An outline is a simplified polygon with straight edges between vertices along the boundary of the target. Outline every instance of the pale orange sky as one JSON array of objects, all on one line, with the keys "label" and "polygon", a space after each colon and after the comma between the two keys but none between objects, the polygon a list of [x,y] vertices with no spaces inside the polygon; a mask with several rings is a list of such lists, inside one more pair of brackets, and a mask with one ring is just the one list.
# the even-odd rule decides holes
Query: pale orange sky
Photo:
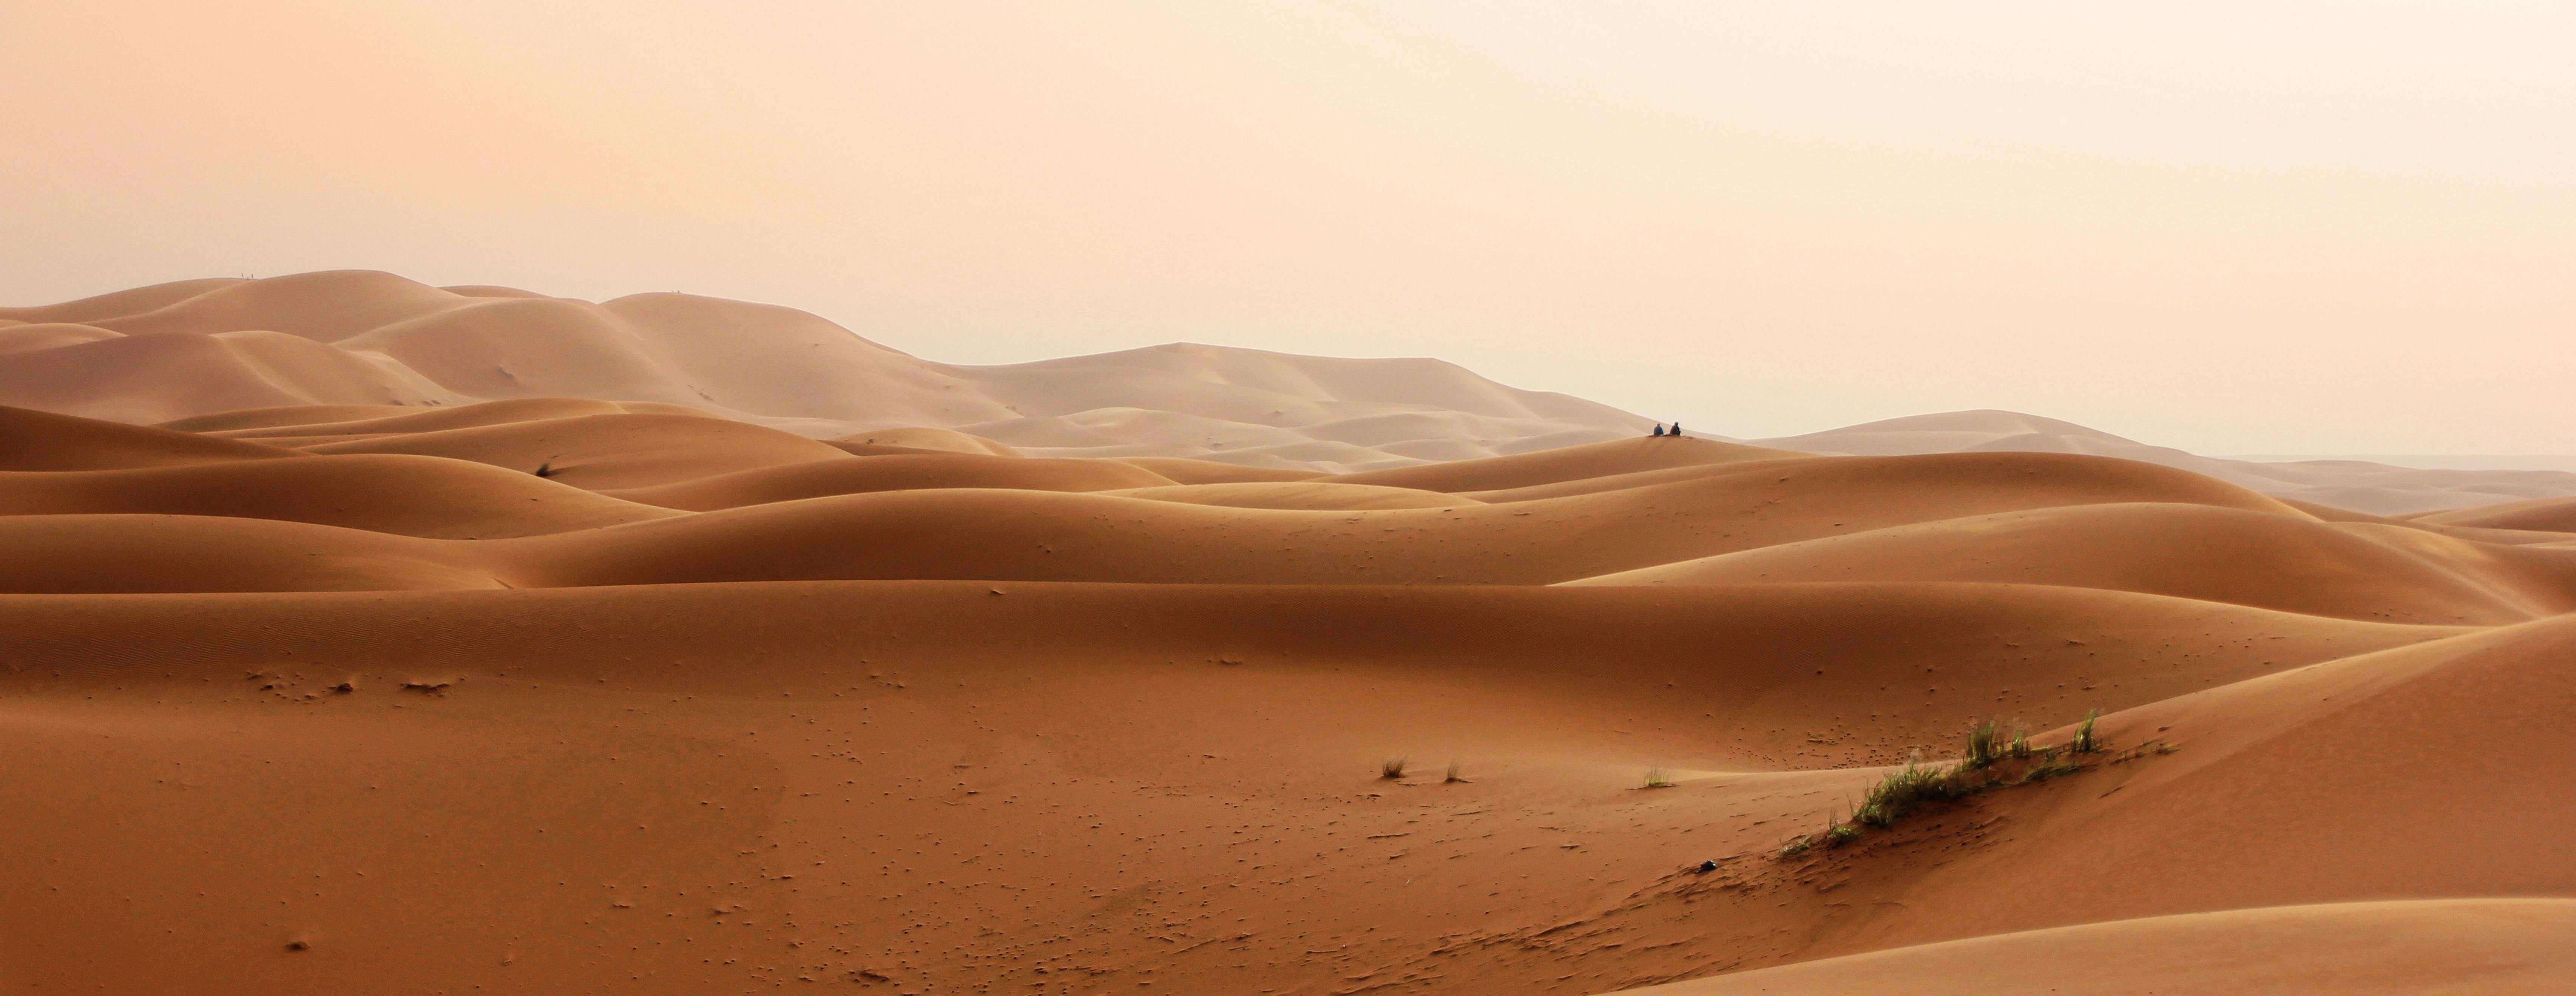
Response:
[{"label": "pale orange sky", "polygon": [[591,299],[663,288],[792,304],[935,360],[1005,362],[1186,340],[1320,354],[1439,356],[1517,386],[1565,391],[1718,433],[1756,437],[1959,407],[2015,408],[2202,452],[2576,452],[2576,6],[2563,3],[1743,4],[1350,3],[220,3],[0,0],[0,304],[33,304],[177,278],[366,266],[438,283],[499,283]]}]

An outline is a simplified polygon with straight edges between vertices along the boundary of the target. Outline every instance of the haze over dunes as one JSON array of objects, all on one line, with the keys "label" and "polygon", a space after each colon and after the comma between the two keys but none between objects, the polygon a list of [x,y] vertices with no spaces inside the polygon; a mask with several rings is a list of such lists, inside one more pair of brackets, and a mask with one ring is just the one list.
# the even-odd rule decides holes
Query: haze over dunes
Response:
[{"label": "haze over dunes", "polygon": [[[653,472],[592,461],[548,433],[714,434],[739,441],[733,471],[824,447],[747,434],[740,421],[826,442],[844,452],[888,452],[879,447],[1046,457],[1176,457],[1320,474],[1355,473],[1539,451],[1639,436],[1656,420],[1569,396],[1510,388],[1435,359],[1333,359],[1184,344],[1002,366],[949,365],[891,350],[801,310],[671,293],[642,294],[594,303],[493,286],[434,288],[382,272],[334,271],[260,280],[194,279],[47,306],[0,309],[0,404],[338,453],[482,454],[513,468],[556,459],[602,489],[634,485]],[[1776,452],[1887,455],[1951,452],[2088,453],[2173,466],[2273,495],[2379,516],[2576,496],[2576,472],[2426,469],[2349,461],[2256,462],[2202,457],[2036,416],[1973,410],[1908,418],[1756,442]],[[791,493],[867,490],[775,478],[756,485],[771,501]],[[1497,490],[1519,484],[1435,484],[1449,491]],[[1619,472],[1697,473],[1642,463]],[[652,418],[701,420],[650,429]],[[624,450],[621,466],[652,459]],[[508,405],[421,413],[504,400]]]},{"label": "haze over dunes", "polygon": [[[820,985],[862,992],[1484,992],[2145,991],[2182,982],[2237,992],[2543,992],[2564,986],[2576,895],[2569,655],[2576,636],[2576,528],[2563,497],[2494,500],[2541,479],[2333,478],[2111,446],[2077,427],[1994,413],[1761,443],[1640,435],[1647,420],[1576,399],[1504,388],[1433,361],[1342,361],[1190,346],[988,369],[909,358],[790,310],[667,295],[590,304],[485,288],[439,290],[372,273],[267,281],[203,281],[6,314],[5,400],[0,431],[0,835],[22,859],[0,868],[0,983],[35,991],[705,993]],[[2091,709],[2108,750],[2051,776],[1936,805],[1837,847],[1801,847],[1908,757],[1952,758],[1971,721],[2021,719],[2043,751],[2070,748]],[[2333,506],[2327,491],[2448,508],[2404,517]]]}]

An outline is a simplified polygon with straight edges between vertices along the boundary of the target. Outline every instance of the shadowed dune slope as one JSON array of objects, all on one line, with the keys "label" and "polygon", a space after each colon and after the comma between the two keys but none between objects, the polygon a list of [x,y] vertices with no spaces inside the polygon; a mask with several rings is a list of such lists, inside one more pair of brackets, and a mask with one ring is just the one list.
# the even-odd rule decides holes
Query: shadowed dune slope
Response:
[{"label": "shadowed dune slope", "polygon": [[1871,579],[1985,581],[2078,586],[2146,592],[2328,616],[2493,626],[2576,609],[2576,559],[2562,552],[2487,546],[2389,526],[2331,524],[2235,509],[2175,504],[2108,504],[2045,509],[1940,521],[1787,544],[1585,579],[1573,584],[1644,585]]},{"label": "shadowed dune slope", "polygon": [[348,455],[294,460],[253,460],[125,470],[54,472],[0,472],[0,515],[154,514],[296,521],[406,536],[451,539],[489,539],[576,531],[674,516],[672,511],[602,496],[523,473],[465,461],[405,455]]},{"label": "shadowed dune slope", "polygon": [[2576,899],[2480,899],[2349,903],[2227,911],[2052,928],[1856,955],[1629,991],[1640,996],[1746,996],[1770,994],[1894,992],[1935,996],[2062,992],[2120,996],[2184,993],[2296,994],[2547,994],[2564,992],[2576,973],[2576,947],[2564,942],[2576,933]]},{"label": "shadowed dune slope", "polygon": [[114,423],[0,406],[0,471],[73,471],[173,466],[302,456],[296,451],[249,442],[240,442],[163,429]]}]

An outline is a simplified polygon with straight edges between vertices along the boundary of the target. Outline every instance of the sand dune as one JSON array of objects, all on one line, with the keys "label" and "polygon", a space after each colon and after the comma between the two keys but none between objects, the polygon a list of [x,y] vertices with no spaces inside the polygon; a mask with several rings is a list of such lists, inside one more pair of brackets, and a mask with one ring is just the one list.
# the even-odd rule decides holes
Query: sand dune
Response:
[{"label": "sand dune", "polygon": [[758,426],[691,415],[584,415],[305,445],[304,452],[320,454],[405,453],[484,463],[533,473],[541,467],[562,483],[593,489],[636,488],[801,462],[849,459],[849,455],[831,445]]},{"label": "sand dune", "polygon": [[0,471],[70,471],[178,466],[299,456],[295,451],[251,442],[239,442],[181,432],[82,419],[0,406]]},{"label": "sand dune", "polygon": [[[181,596],[120,600],[0,599],[1,630],[32,680],[100,700],[20,699],[0,720],[0,758],[84,744],[79,764],[8,765],[11,792],[49,805],[0,815],[0,830],[66,860],[11,868],[16,936],[44,939],[46,976],[140,986],[174,977],[175,963],[93,955],[148,923],[193,923],[179,949],[267,991],[322,991],[403,970],[444,985],[558,989],[598,977],[590,962],[613,946],[624,986],[677,991],[805,974],[1042,983],[1050,990],[1142,981],[1194,991],[1330,984],[1352,974],[1441,964],[1446,985],[1596,991],[1741,958],[1795,958],[1799,947],[1542,945],[1519,940],[1668,892],[1675,868],[1771,841],[1834,797],[1795,767],[1887,762],[1984,707],[2066,717],[2086,703],[2142,704],[2315,661],[2459,632],[2304,617],[2111,592],[1967,585],[1772,585],[1743,590],[1159,586],[843,582],[510,592]],[[1769,894],[1696,914],[1689,929],[1776,934],[1783,914]],[[1636,773],[1657,761],[1688,769],[1785,772],[1641,797]],[[188,804],[205,852],[135,860],[135,838]],[[202,798],[82,789],[172,767]],[[1374,781],[1379,757],[1412,753],[1427,784]],[[291,828],[231,817],[288,802],[311,816]],[[481,897],[471,918],[437,918],[458,894]],[[57,867],[106,888],[55,892]],[[1463,758],[1471,784],[1437,783],[1450,756]],[[316,887],[277,904],[276,887],[318,874]],[[301,936],[317,958],[285,961],[277,946]],[[403,681],[450,683],[444,696],[401,691]]]},{"label": "sand dune", "polygon": [[1709,584],[1873,579],[1977,581],[2061,585],[2135,591],[2338,617],[2472,625],[2508,624],[2576,609],[2576,561],[2558,552],[2499,548],[2386,527],[2341,527],[2299,518],[2200,505],[2114,504],[2065,507],[1938,521],[1774,546],[1575,581],[1579,584]]},{"label": "sand dune", "polygon": [[974,488],[1082,492],[1151,488],[1171,484],[1168,478],[1128,465],[1104,461],[1014,458],[956,453],[894,454],[783,464],[614,493],[620,498],[669,508],[705,511],[826,496],[890,491]]},{"label": "sand dune", "polygon": [[[268,279],[187,281],[49,306],[0,309],[0,403],[143,424],[269,407],[458,407],[486,401],[559,398],[674,405],[820,439],[861,439],[917,448],[1059,457],[1197,459],[1331,475],[1422,467],[1439,490],[1437,465],[1631,439],[1643,434],[1651,420],[1577,398],[1508,388],[1436,359],[1332,359],[1188,343],[987,368],[944,364],[891,350],[813,315],[787,308],[664,292],[595,303],[488,285],[436,288],[375,271],[331,271]],[[2387,516],[2576,495],[2576,475],[2557,469],[2425,469],[2354,460],[2261,461],[2204,457],[2033,415],[1972,410],[1899,419],[1756,442],[1790,451],[1854,455],[1904,455],[1943,452],[2043,452],[2113,456],[2185,469],[2272,495]],[[1509,478],[1476,491],[1567,483]],[[1682,466],[1647,462],[1634,472]]]},{"label": "sand dune", "polygon": [[[660,293],[591,304],[497,287],[432,288],[380,273],[181,283],[0,315],[0,397],[66,413],[0,407],[0,799],[0,986],[38,991],[263,993],[622,991],[1531,993],[1913,991],[2543,992],[2566,988],[2576,847],[2568,842],[2576,528],[2547,478],[2213,461],[2005,412],[1936,416],[1769,445],[1638,435],[1644,420],[1574,399],[1502,387],[1436,361],[1352,361],[1186,345],[987,369],[917,360],[793,310]],[[2091,709],[2107,747],[2064,772],[1929,806],[1841,845],[1792,851],[1903,763],[1945,764],[1981,718],[2056,751]]]},{"label": "sand dune", "polygon": [[1870,455],[1894,455],[1945,452],[2047,452],[2095,454],[2174,466],[2277,496],[2384,515],[2473,507],[2536,498],[2576,495],[2576,473],[2544,469],[2514,470],[2423,469],[2356,460],[2308,460],[2265,462],[2207,457],[2139,442],[2070,423],[2008,411],[1964,411],[1893,419],[1796,436],[1757,440],[1760,444],[1812,452]]},{"label": "sand dune", "polygon": [[406,536],[446,539],[500,538],[583,530],[666,517],[672,512],[595,494],[526,474],[463,461],[392,455],[355,455],[301,460],[259,460],[140,469],[67,472],[0,472],[0,515],[148,514],[294,521]]},{"label": "sand dune", "polygon": [[2423,524],[2490,528],[2507,530],[2576,533],[2576,498],[2544,498],[2527,501],[2485,506],[2418,516],[2415,521]]},{"label": "sand dune", "polygon": [[2561,992],[2576,973],[2576,950],[2563,942],[2576,925],[2576,900],[2493,899],[2328,904],[2162,917],[2022,932],[1846,957],[1634,991],[1655,996],[1733,996],[1737,994],[1893,991],[1939,996],[2031,992],[2078,992],[2123,996],[2184,992],[2414,994],[2541,994]]},{"label": "sand dune", "polygon": [[1478,502],[1455,495],[1418,489],[1315,481],[1292,482],[1240,482],[1143,488],[1111,492],[1117,496],[1194,504],[1257,509],[1337,510],[1344,511],[1397,509],[1448,508]]}]

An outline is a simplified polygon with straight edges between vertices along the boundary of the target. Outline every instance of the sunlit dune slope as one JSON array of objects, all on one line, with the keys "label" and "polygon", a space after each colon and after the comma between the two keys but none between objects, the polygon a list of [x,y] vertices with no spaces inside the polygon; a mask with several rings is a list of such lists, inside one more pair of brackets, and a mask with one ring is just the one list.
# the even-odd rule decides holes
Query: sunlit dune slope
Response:
[{"label": "sunlit dune slope", "polygon": [[302,449],[315,454],[400,453],[444,457],[533,472],[542,467],[563,483],[594,490],[646,487],[758,468],[813,461],[850,459],[848,454],[828,444],[755,425],[695,416],[614,414],[507,423],[310,445]]},{"label": "sunlit dune slope", "polygon": [[[1783,469],[1541,501],[1356,511],[1239,508],[1108,495],[990,488],[884,491],[759,504],[671,519],[525,539],[421,544],[405,556],[449,565],[460,576],[508,579],[516,587],[819,579],[992,579],[1295,584],[1549,584],[1735,551],[1974,514],[2097,502],[2198,501],[2312,522],[2266,498],[2166,468],[2096,458],[2001,454],[1818,460]],[[550,469],[562,483],[594,485],[706,480],[731,467],[832,464],[796,474],[827,482],[887,457],[854,457],[813,441],[719,420],[663,416],[586,416],[426,433],[312,448],[312,452],[393,451]],[[77,545],[52,552],[42,563],[0,564],[0,586],[12,590],[74,591],[85,563],[119,578],[104,590],[133,590],[126,574],[156,558],[195,562],[190,541],[84,553]],[[321,527],[287,533],[260,526],[257,536],[323,558],[338,557],[352,538]],[[220,534],[227,519],[180,523],[133,521],[118,527],[136,536],[167,528],[193,538]],[[218,590],[272,590],[288,584],[245,562]],[[705,484],[707,504],[770,477]],[[219,562],[172,575],[204,578]]]},{"label": "sunlit dune slope", "polygon": [[382,405],[294,405],[236,410],[183,418],[160,423],[157,427],[213,435],[228,435],[241,430],[260,430],[294,426],[331,424],[413,414],[419,410],[407,406],[386,404]]},{"label": "sunlit dune slope", "polygon": [[2008,411],[1978,410],[1910,416],[1796,436],[1757,440],[1762,444],[1820,453],[1895,455],[1943,452],[2047,452],[2095,454],[2156,463],[2193,471],[2276,496],[2385,515],[2471,507],[2543,497],[2576,494],[2576,474],[2543,470],[2443,470],[2393,466],[2359,460],[2306,460],[2274,462],[2206,457],[2167,447],[2155,446],[2063,421]]},{"label": "sunlit dune slope", "polygon": [[1239,482],[1144,488],[1115,492],[1118,496],[1184,503],[1259,509],[1360,510],[1447,508],[1482,502],[1442,492],[1406,488],[1313,481],[1290,482]]},{"label": "sunlit dune slope", "polygon": [[654,486],[613,492],[618,498],[671,508],[704,511],[825,496],[904,490],[974,488],[1082,492],[1161,487],[1172,483],[1167,478],[1130,465],[1109,461],[1022,458],[958,453],[918,453],[878,455],[782,464]]},{"label": "sunlit dune slope", "polygon": [[1600,478],[1643,471],[1728,464],[1806,455],[1697,438],[1663,438],[1645,437],[1566,447],[1516,455],[1339,475],[1328,479],[1337,483],[1389,486],[1448,492],[1490,491]]},{"label": "sunlit dune slope", "polygon": [[2061,992],[2122,996],[2180,993],[2508,994],[2530,996],[2562,992],[2576,973],[2576,947],[2564,942],[2576,929],[2576,899],[2480,899],[2372,902],[2280,907],[2139,919],[2021,932],[1837,958],[1628,992],[1646,996],[1749,996],[1755,994],[1894,992],[1939,996]]},{"label": "sunlit dune slope", "polygon": [[1261,482],[1286,482],[1310,480],[1329,475],[1314,471],[1249,466],[1175,457],[1129,457],[1118,461],[1143,468],[1182,484],[1250,483]]},{"label": "sunlit dune slope", "polygon": [[1585,579],[1574,584],[1679,584],[1872,579],[1986,581],[2110,588],[2242,604],[2311,614],[2408,622],[2485,625],[2519,622],[2576,608],[2576,560],[2561,552],[2488,546],[2387,526],[2326,524],[2312,519],[2201,505],[2165,504],[2103,504],[2024,511],[1917,524],[1774,546]]},{"label": "sunlit dune slope", "polygon": [[2494,505],[2423,515],[2414,520],[2424,524],[2567,533],[2576,533],[2576,498],[2545,498],[2522,502]]}]

